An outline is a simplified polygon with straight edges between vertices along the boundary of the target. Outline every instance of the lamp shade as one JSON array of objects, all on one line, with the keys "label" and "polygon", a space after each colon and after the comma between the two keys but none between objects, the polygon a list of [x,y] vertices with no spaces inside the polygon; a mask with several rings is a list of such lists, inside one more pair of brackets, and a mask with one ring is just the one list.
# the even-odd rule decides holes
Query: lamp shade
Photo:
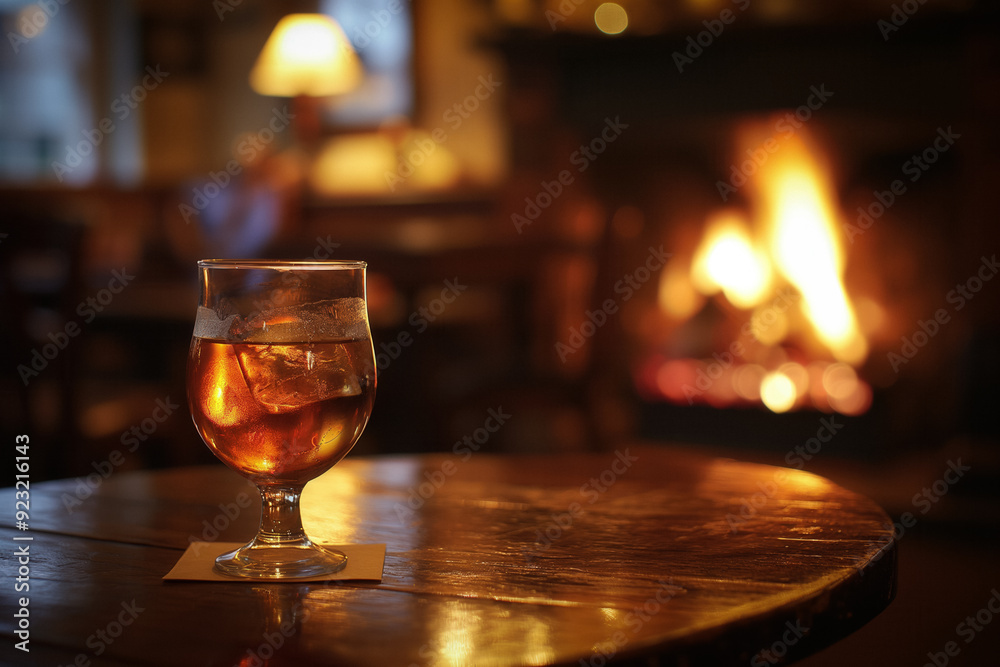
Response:
[{"label": "lamp shade", "polygon": [[314,96],[326,96],[346,92],[354,88],[361,82],[363,71],[358,57],[340,26],[329,16],[318,14],[291,14],[280,20],[262,49],[250,73],[250,83],[253,90],[262,95],[288,97],[303,95]]}]

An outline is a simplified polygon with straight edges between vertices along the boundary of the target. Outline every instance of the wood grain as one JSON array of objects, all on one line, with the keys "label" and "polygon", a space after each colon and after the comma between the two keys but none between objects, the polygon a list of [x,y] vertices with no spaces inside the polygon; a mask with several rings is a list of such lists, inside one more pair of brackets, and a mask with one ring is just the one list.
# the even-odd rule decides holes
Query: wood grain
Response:
[{"label": "wood grain", "polygon": [[[388,548],[382,584],[198,583],[160,581],[191,539],[248,540],[255,527],[260,506],[254,488],[222,466],[114,474],[69,512],[77,480],[62,480],[32,486],[31,656],[45,655],[47,664],[71,664],[78,655],[99,664],[172,665],[281,664],[354,665],[594,665],[656,658],[662,665],[748,665],[763,648],[791,660],[840,639],[878,614],[894,597],[895,551],[889,519],[873,502],[805,472],[703,457],[678,448],[633,446],[602,454],[511,457],[444,455],[347,459],[307,486],[303,501],[304,522],[311,537],[327,542],[385,542]],[[94,636],[124,613],[123,606],[142,610],[111,644]],[[14,626],[9,615],[0,620],[0,631],[12,647]],[[7,544],[17,532],[6,515],[0,521]],[[2,492],[12,508],[12,488]]]}]

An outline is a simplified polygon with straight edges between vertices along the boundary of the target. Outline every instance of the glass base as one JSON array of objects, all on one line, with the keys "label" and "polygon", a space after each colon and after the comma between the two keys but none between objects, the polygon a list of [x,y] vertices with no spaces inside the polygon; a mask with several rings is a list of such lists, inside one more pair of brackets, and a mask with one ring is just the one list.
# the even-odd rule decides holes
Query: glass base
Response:
[{"label": "glass base", "polygon": [[343,570],[347,564],[347,556],[339,551],[314,544],[307,539],[291,542],[263,543],[256,540],[233,551],[223,554],[216,559],[214,569],[218,572],[226,575],[245,578],[266,579],[282,579],[308,577],[332,574]]}]

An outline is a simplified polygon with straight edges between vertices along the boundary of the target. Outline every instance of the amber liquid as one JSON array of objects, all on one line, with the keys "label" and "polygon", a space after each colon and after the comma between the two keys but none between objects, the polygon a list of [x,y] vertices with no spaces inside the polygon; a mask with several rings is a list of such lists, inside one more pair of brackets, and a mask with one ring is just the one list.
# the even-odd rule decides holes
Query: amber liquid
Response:
[{"label": "amber liquid", "polygon": [[259,484],[301,485],[326,471],[347,454],[363,431],[372,408],[376,385],[376,377],[372,345],[369,339],[326,342],[265,344],[259,343],[234,343],[194,337],[191,344],[187,369],[188,400],[194,422],[205,442],[225,464]]}]

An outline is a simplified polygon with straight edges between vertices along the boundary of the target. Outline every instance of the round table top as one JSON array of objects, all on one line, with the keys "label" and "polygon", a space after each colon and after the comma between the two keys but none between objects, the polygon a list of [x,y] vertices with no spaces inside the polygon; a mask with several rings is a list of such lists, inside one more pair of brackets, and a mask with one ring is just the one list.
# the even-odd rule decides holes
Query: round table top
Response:
[{"label": "round table top", "polygon": [[[220,542],[250,539],[260,514],[255,489],[223,466],[115,473],[95,487],[81,479],[38,483],[31,488],[31,530],[4,529],[9,537],[31,535],[31,657],[66,664],[98,658],[102,664],[254,664],[270,654],[268,665],[599,665],[658,657],[664,665],[765,665],[806,655],[844,637],[878,614],[892,599],[895,586],[895,547],[890,519],[873,502],[808,472],[708,457],[678,448],[634,445],[599,453],[501,457],[464,449],[446,454],[346,459],[307,486],[302,500],[305,529],[317,542],[387,544],[382,582],[162,582],[162,578],[191,540],[214,536],[206,526],[221,526]],[[124,615],[130,622],[116,637],[94,635]],[[15,628],[8,614],[4,632],[13,638]]]}]

